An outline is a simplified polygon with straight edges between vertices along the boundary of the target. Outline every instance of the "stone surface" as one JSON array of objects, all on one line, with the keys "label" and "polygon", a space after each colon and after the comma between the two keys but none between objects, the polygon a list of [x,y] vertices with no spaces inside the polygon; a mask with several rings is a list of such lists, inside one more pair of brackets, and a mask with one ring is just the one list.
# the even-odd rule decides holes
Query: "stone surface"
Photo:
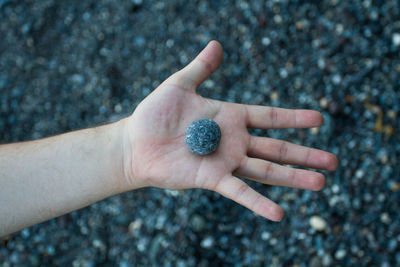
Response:
[{"label": "stone surface", "polygon": [[208,155],[216,150],[220,142],[221,136],[221,132],[219,126],[215,121],[208,119],[204,118],[196,121],[190,124],[186,131],[185,138],[185,142],[189,150],[195,154],[200,155]]}]

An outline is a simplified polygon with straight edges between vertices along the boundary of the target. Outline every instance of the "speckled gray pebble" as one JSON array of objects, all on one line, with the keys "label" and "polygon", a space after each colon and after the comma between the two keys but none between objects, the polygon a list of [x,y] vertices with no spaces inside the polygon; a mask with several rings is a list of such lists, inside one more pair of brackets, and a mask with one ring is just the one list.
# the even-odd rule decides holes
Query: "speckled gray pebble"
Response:
[{"label": "speckled gray pebble", "polygon": [[208,119],[201,119],[194,122],[189,125],[186,131],[185,140],[187,146],[189,150],[195,154],[200,155],[207,155],[215,151],[219,144],[221,137],[221,133],[220,128],[218,124],[212,120]]}]

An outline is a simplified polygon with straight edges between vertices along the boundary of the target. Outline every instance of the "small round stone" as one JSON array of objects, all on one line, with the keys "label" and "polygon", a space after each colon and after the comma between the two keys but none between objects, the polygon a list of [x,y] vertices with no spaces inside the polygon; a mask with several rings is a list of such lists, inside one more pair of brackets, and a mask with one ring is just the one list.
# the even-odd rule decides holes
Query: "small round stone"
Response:
[{"label": "small round stone", "polygon": [[201,119],[194,122],[189,125],[186,131],[185,140],[187,146],[189,150],[195,154],[200,155],[207,155],[215,151],[219,144],[221,137],[221,133],[219,125],[215,121],[208,119]]},{"label": "small round stone", "polygon": [[315,230],[320,231],[324,231],[326,229],[327,225],[326,221],[321,217],[316,215],[314,216],[312,216],[309,221],[310,224]]}]

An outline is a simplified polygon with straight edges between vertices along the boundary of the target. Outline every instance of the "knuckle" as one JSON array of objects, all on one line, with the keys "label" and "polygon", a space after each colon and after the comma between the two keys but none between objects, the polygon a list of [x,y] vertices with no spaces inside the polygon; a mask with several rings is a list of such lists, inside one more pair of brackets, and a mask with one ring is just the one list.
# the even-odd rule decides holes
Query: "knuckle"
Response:
[{"label": "knuckle", "polygon": [[271,107],[270,110],[269,114],[269,118],[271,122],[272,125],[275,125],[278,120],[278,113],[275,107]]},{"label": "knuckle", "polygon": [[250,207],[251,210],[255,211],[259,210],[259,207],[262,203],[263,196],[259,195],[258,195],[251,204]]},{"label": "knuckle", "polygon": [[279,161],[283,161],[287,156],[288,150],[288,144],[285,142],[281,142],[279,149]]},{"label": "knuckle", "polygon": [[245,195],[247,190],[248,190],[248,185],[243,182],[237,189],[235,195],[236,199],[240,199],[241,198]]},{"label": "knuckle", "polygon": [[307,148],[306,154],[305,157],[305,163],[308,165],[310,165],[310,158],[312,150],[311,148]]},{"label": "knuckle", "polygon": [[181,88],[189,91],[197,89],[196,88],[196,83],[189,78],[186,75],[184,70],[180,70],[168,79],[170,84]]},{"label": "knuckle", "polygon": [[265,177],[267,178],[272,176],[274,171],[273,168],[273,166],[271,162],[268,162],[265,167]]},{"label": "knuckle", "polygon": [[215,68],[213,64],[212,64],[208,61],[207,60],[200,57],[198,58],[197,59],[206,71],[208,73],[212,73]]}]

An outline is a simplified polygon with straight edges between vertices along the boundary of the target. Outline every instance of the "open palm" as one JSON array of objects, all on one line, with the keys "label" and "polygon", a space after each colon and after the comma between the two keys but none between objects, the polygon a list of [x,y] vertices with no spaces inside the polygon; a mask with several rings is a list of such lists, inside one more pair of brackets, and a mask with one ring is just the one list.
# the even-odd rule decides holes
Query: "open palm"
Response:
[{"label": "open palm", "polygon": [[[196,88],[217,69],[222,61],[222,48],[218,42],[212,41],[188,66],[171,76],[165,81],[139,105],[127,122],[127,144],[124,168],[130,183],[136,186],[153,186],[171,189],[201,188],[213,190],[235,201],[262,216],[275,221],[282,220],[283,210],[276,204],[254,190],[235,175],[268,184],[318,190],[322,189],[325,183],[324,175],[316,172],[291,168],[276,163],[293,164],[314,168],[332,170],[338,165],[335,155],[319,150],[305,147],[274,139],[252,136],[248,132],[248,128],[272,129],[283,128],[303,128],[320,126],[324,120],[319,112],[308,110],[290,110],[277,108],[229,103],[204,98],[196,93]],[[188,150],[185,144],[185,131],[190,123],[201,118],[209,118],[217,122],[221,129],[221,143],[215,152],[206,156],[195,155]]]}]

